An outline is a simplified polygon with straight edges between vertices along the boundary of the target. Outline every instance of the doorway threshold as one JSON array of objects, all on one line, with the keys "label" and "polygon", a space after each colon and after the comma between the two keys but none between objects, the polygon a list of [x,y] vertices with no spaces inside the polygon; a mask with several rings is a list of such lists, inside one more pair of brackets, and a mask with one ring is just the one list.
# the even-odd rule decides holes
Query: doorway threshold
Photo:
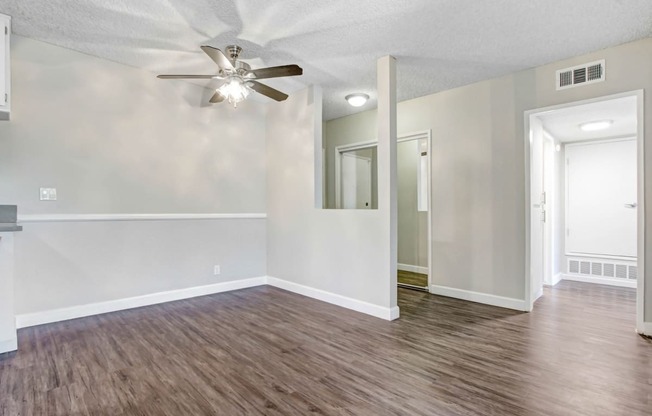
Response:
[{"label": "doorway threshold", "polygon": [[425,287],[414,285],[402,283],[398,283],[397,285],[398,287],[408,289],[421,291],[428,292],[428,287]]}]

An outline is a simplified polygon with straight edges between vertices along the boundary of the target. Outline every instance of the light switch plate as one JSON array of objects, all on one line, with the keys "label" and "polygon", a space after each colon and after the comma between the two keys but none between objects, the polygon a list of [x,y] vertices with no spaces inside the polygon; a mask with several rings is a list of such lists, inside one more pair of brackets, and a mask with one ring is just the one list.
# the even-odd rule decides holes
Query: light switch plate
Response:
[{"label": "light switch plate", "polygon": [[56,188],[40,188],[40,200],[43,201],[56,201],[57,197]]}]

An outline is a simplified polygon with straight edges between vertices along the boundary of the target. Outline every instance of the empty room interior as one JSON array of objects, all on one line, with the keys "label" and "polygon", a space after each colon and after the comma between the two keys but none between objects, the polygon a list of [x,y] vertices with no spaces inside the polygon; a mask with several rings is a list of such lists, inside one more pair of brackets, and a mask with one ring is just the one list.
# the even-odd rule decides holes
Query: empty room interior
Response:
[{"label": "empty room interior", "polygon": [[441,0],[344,2],[232,0],[81,1],[0,0],[0,171],[0,415],[652,415],[652,241],[652,210],[652,106],[652,3],[648,0],[507,1]]}]

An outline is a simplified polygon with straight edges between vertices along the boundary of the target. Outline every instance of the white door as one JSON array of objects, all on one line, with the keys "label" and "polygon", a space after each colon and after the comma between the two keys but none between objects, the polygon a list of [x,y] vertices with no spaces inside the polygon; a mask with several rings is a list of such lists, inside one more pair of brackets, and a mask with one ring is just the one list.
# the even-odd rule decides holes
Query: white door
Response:
[{"label": "white door", "polygon": [[545,217],[544,190],[544,148],[543,127],[541,121],[536,117],[531,117],[530,124],[530,164],[531,179],[530,188],[530,230],[531,234],[530,245],[531,252],[530,259],[530,267],[531,285],[530,290],[532,303],[542,294],[543,286],[544,260],[544,221]]},{"label": "white door", "polygon": [[341,178],[342,200],[342,208],[347,209],[371,209],[371,186],[372,182],[371,173],[371,159],[348,153],[341,153]]},{"label": "white door", "polygon": [[598,142],[566,146],[567,172],[567,210],[566,251],[570,254],[581,254],[629,257],[635,258],[637,254],[637,158],[636,139],[622,141]]}]

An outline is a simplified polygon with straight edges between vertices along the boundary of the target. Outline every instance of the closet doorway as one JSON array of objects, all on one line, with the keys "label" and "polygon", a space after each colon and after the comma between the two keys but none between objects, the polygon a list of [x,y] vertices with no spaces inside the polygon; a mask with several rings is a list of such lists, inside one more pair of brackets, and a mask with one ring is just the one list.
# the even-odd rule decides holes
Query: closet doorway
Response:
[{"label": "closet doorway", "polygon": [[[397,281],[399,287],[425,291],[429,292],[431,263],[431,168],[430,164],[431,140],[430,130],[398,136],[397,142],[397,174],[398,236]],[[367,141],[335,147],[335,189],[336,209],[377,209],[376,160],[377,141]]]},{"label": "closet doorway", "polygon": [[397,224],[398,228],[397,237],[398,250],[397,267],[397,281],[399,287],[425,291],[429,291],[430,223],[430,134],[400,137],[397,143]]}]

